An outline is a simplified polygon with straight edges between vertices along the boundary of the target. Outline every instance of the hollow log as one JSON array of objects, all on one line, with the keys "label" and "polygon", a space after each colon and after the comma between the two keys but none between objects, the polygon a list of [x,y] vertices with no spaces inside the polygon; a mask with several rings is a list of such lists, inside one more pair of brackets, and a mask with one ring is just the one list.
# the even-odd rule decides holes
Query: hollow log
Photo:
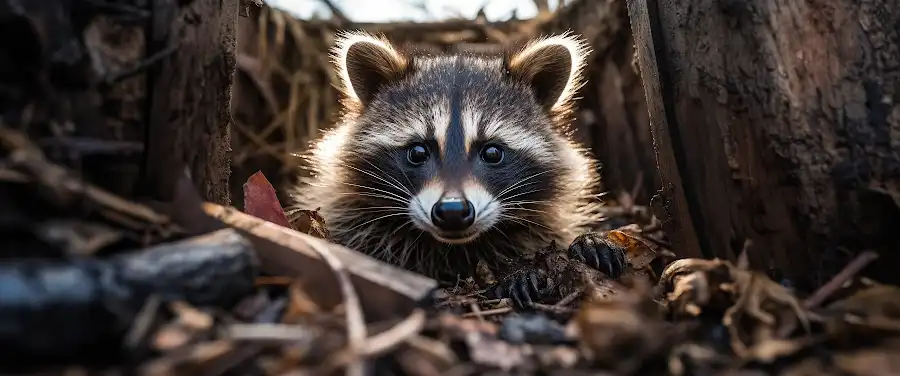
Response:
[{"label": "hollow log", "polygon": [[54,160],[80,171],[90,181],[124,197],[140,196],[163,201],[171,199],[175,183],[187,164],[204,200],[228,204],[227,183],[229,175],[230,88],[234,67],[234,26],[237,15],[238,1],[192,0],[119,1],[111,3],[102,1],[76,2],[59,0],[25,1],[0,0],[0,115],[3,125],[23,130]]},{"label": "hollow log", "polygon": [[749,239],[753,244],[746,249],[752,266],[777,278],[788,278],[800,289],[821,283],[862,249],[875,249],[883,259],[866,273],[878,279],[888,279],[900,256],[900,238],[896,233],[900,217],[900,108],[896,103],[900,82],[900,7],[896,0],[763,0],[721,1],[628,0],[628,8],[649,110],[663,189],[652,201],[654,211],[663,219],[676,251],[683,256],[735,259]]}]

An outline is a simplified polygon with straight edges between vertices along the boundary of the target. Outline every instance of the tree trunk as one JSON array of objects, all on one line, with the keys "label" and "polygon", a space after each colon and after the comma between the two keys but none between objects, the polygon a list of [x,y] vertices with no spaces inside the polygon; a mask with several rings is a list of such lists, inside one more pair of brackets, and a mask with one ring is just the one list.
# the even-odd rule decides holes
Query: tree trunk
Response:
[{"label": "tree trunk", "polygon": [[231,203],[228,186],[231,168],[230,162],[231,90],[236,58],[235,31],[239,6],[239,0],[196,0],[190,1],[154,0],[150,43],[151,52],[175,48],[179,51],[163,61],[149,76],[151,91],[144,184],[164,200],[171,199],[175,183],[182,172],[177,167],[184,163],[188,165],[201,195],[206,200],[225,205]]},{"label": "tree trunk", "polygon": [[23,129],[56,161],[80,170],[90,181],[125,197],[143,196],[156,200],[168,200],[184,163],[189,166],[195,183],[204,199],[227,205],[228,156],[230,117],[228,109],[234,60],[234,26],[237,14],[237,1],[220,2],[212,0],[181,1],[165,0],[122,2],[18,1],[0,0],[0,28],[3,40],[0,44],[0,113],[3,125]]},{"label": "tree trunk", "polygon": [[753,241],[747,253],[754,268],[792,279],[800,287],[819,284],[859,250],[876,249],[883,259],[869,271],[875,278],[885,278],[897,265],[900,240],[896,233],[900,219],[900,109],[895,102],[900,88],[900,5],[897,0],[763,0],[721,1],[629,0],[628,5],[647,99],[663,188],[653,202],[656,213],[663,219],[676,251],[683,255],[735,259],[748,239]]}]

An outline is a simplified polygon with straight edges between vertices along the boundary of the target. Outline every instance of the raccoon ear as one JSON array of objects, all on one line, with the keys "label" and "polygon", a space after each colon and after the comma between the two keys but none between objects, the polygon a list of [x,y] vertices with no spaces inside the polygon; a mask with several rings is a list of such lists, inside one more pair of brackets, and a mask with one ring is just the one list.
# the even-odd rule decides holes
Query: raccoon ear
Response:
[{"label": "raccoon ear", "polygon": [[336,65],[341,83],[341,91],[350,99],[364,106],[370,102],[380,88],[385,84],[401,78],[409,66],[409,59],[397,51],[392,44],[382,37],[377,36],[362,32],[342,32],[337,36],[337,40],[332,52],[332,57]]},{"label": "raccoon ear", "polygon": [[569,32],[561,34],[532,40],[520,49],[507,56],[506,61],[506,67],[509,75],[518,80],[523,81],[531,87],[539,103],[548,111],[553,112],[565,109],[571,105],[575,94],[584,84],[582,73],[590,50],[585,40]]}]

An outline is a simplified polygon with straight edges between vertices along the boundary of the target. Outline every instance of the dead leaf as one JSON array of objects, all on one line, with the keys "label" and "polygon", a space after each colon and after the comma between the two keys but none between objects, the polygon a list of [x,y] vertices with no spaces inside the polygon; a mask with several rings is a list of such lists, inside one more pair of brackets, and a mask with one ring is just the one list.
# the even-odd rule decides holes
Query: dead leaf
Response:
[{"label": "dead leaf", "polygon": [[630,234],[620,230],[612,230],[607,233],[608,239],[625,250],[626,261],[636,270],[641,270],[647,267],[657,256],[656,252],[643,240],[639,236]]},{"label": "dead leaf", "polygon": [[312,210],[298,210],[291,213],[289,217],[290,226],[297,231],[323,239],[328,239],[329,235],[324,218],[319,214],[318,209]]},{"label": "dead leaf", "polygon": [[258,171],[250,177],[243,186],[244,198],[244,212],[248,214],[262,219],[288,228],[292,228],[278,199],[274,188],[266,178],[262,172]]},{"label": "dead leaf", "polygon": [[728,329],[732,349],[740,358],[749,359],[755,356],[751,351],[755,346],[767,341],[780,340],[793,333],[798,326],[802,326],[806,333],[810,332],[808,314],[801,306],[799,301],[788,289],[756,271],[740,269],[730,262],[722,260],[684,259],[671,263],[663,272],[661,283],[666,287],[669,310],[677,317],[699,316],[703,312],[724,312],[721,323]]}]

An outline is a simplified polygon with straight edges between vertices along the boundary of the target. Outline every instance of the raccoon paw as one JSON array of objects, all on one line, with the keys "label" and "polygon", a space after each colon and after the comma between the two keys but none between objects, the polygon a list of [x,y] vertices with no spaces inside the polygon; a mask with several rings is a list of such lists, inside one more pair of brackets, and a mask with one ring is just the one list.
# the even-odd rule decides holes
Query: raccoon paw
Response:
[{"label": "raccoon paw", "polygon": [[516,309],[529,308],[537,301],[541,300],[549,294],[552,290],[553,286],[538,270],[529,268],[510,275],[500,281],[488,291],[489,297],[495,299],[506,298],[510,299]]},{"label": "raccoon paw", "polygon": [[625,260],[625,250],[608,240],[603,234],[592,232],[588,232],[577,237],[568,248],[568,255],[570,259],[582,262],[591,267],[604,273],[611,278],[618,279],[624,273],[626,265]]}]

